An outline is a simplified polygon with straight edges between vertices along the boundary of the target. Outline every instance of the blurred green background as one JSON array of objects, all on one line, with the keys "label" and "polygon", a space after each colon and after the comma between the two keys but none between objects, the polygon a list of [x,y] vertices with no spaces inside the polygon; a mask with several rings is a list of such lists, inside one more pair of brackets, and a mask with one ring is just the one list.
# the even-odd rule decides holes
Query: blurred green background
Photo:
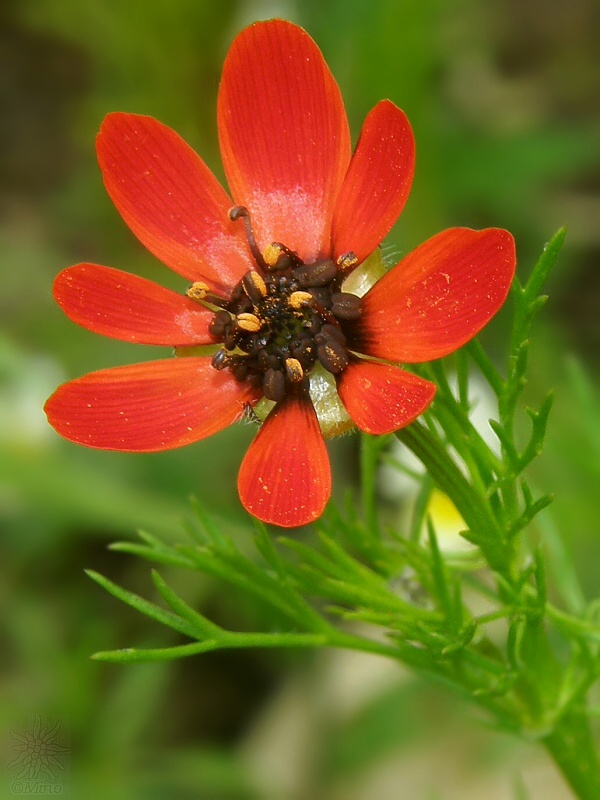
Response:
[{"label": "blurred green background", "polygon": [[[180,285],[131,235],[104,193],[94,154],[94,138],[104,114],[117,110],[152,114],[182,133],[221,178],[214,105],[222,61],[233,35],[254,19],[281,16],[299,23],[316,39],[342,88],[355,137],[367,112],[380,98],[389,97],[407,112],[416,133],[418,159],[415,186],[407,208],[388,241],[398,255],[447,225],[507,227],[517,238],[521,274],[525,277],[547,238],[563,223],[569,228],[566,248],[549,287],[550,301],[536,330],[528,395],[534,403],[553,385],[557,399],[544,458],[532,469],[535,484],[558,495],[551,513],[544,516],[541,534],[553,543],[555,530],[573,547],[588,597],[598,594],[600,439],[598,379],[600,344],[600,6],[596,0],[297,0],[127,0],[5,0],[0,9],[0,537],[3,558],[0,562],[0,796],[14,797],[14,744],[39,714],[69,730],[70,765],[60,780],[64,796],[124,800],[295,800],[567,798],[571,796],[536,749],[487,730],[457,701],[376,658],[333,654],[216,653],[173,665],[111,666],[88,661],[91,652],[123,646],[167,644],[168,635],[106,595],[83,575],[83,567],[98,569],[129,588],[152,597],[148,566],[106,550],[106,544],[142,528],[173,539],[194,495],[209,506],[227,528],[249,536],[235,491],[236,468],[252,431],[244,425],[178,452],[140,456],[93,452],[62,441],[47,426],[40,407],[59,382],[91,370],[153,357],[147,350],[100,338],[71,324],[51,301],[51,282],[61,268],[85,260],[119,267],[176,286]],[[172,584],[226,627],[262,625],[261,610],[210,580],[177,573]],[[348,437],[332,446],[338,489],[355,479],[357,437]],[[507,320],[502,313],[484,336],[488,347],[501,357]]]}]

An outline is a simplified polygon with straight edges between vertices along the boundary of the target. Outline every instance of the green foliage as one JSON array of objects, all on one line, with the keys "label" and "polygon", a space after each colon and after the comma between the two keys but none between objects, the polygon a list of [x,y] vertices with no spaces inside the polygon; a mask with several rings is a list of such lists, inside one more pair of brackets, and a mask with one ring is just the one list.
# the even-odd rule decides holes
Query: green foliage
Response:
[{"label": "green foliage", "polygon": [[[187,513],[187,495],[197,492],[220,528],[248,541],[248,524],[236,499],[234,471],[251,432],[243,425],[187,449],[151,456],[90,451],[62,442],[47,429],[40,406],[60,381],[93,369],[154,357],[150,350],[108,340],[74,327],[50,300],[51,281],[62,267],[84,260],[95,260],[183,288],[132,237],[105,195],[94,155],[94,138],[104,114],[117,110],[152,114],[178,130],[220,175],[214,101],[223,57],[235,32],[272,4],[243,2],[112,2],[104,0],[28,0],[3,4],[6,76],[3,87],[2,186],[5,213],[0,228],[3,312],[0,351],[0,523],[4,552],[0,585],[4,594],[2,728],[21,728],[30,713],[67,714],[71,720],[73,796],[121,800],[156,797],[256,798],[231,737],[214,741],[214,731],[233,704],[245,747],[269,698],[260,699],[246,719],[244,697],[253,694],[253,682],[219,681],[220,656],[118,669],[86,660],[91,650],[132,642],[159,647],[182,635],[158,626],[134,628],[136,612],[111,613],[118,601],[101,595],[79,572],[88,564],[138,592],[142,563],[104,553],[104,544],[140,526],[172,542],[172,525]],[[584,598],[597,593],[597,484],[600,471],[600,405],[593,366],[598,352],[596,314],[592,294],[596,266],[598,163],[597,27],[591,0],[570,15],[565,4],[547,4],[546,14],[533,14],[531,4],[490,4],[482,0],[399,2],[395,0],[305,0],[278,4],[278,13],[304,25],[320,44],[342,89],[355,138],[370,107],[387,96],[407,111],[418,142],[418,164],[412,196],[386,247],[398,255],[446,225],[503,226],[515,232],[524,262],[551,226],[568,223],[570,245],[552,282],[552,306],[535,334],[535,357],[529,360],[529,399],[543,398],[542,386],[555,385],[556,398],[544,456],[527,467],[528,486],[556,490],[555,504],[517,537],[540,535],[546,556],[550,596],[573,616],[552,623],[568,641],[575,622],[578,635],[596,637],[595,619]],[[313,755],[304,772],[351,734],[355,743],[348,758],[361,782],[376,767],[383,737],[407,736],[410,764],[415,750],[437,765],[465,735],[470,723],[459,702],[442,715],[438,708],[452,696],[422,688],[422,704],[400,705],[377,697],[371,720],[314,725],[310,732]],[[165,565],[160,571],[193,608],[231,622],[230,608],[248,629],[285,630],[280,614],[234,587]],[[367,515],[361,498],[361,528],[351,507],[343,515],[355,556],[392,582],[403,571],[404,553],[364,535]],[[406,534],[413,543],[422,536],[433,483],[425,477]],[[336,469],[354,468],[354,438],[348,437],[332,449]],[[467,771],[481,769],[473,750],[487,734],[477,729],[467,749],[455,754]],[[506,738],[487,735],[499,779],[506,770]],[[294,682],[296,659],[263,658],[266,672],[285,661],[277,682]],[[321,694],[321,671],[304,671],[306,706]],[[366,442],[376,465],[390,458],[383,439]],[[344,795],[321,778],[307,796]],[[409,552],[423,579],[429,573],[419,546]],[[560,306],[576,308],[569,328],[561,328]],[[577,344],[578,358],[565,366],[565,340]],[[434,750],[441,716],[452,726]],[[220,709],[205,713],[205,686]],[[452,776],[445,773],[439,799],[451,793]],[[255,655],[244,651],[235,666],[242,671]],[[471,572],[459,575],[469,602]],[[371,485],[362,490],[381,511]],[[484,340],[495,354],[493,331]],[[518,744],[521,763],[529,748]],[[181,676],[193,673],[193,688]],[[419,693],[417,679],[406,690]]]},{"label": "green foliage", "polygon": [[[581,753],[593,752],[581,704],[599,673],[600,626],[588,617],[557,608],[549,602],[543,547],[534,547],[522,534],[551,499],[547,494],[535,498],[523,473],[542,448],[553,398],[549,393],[537,411],[526,409],[531,429],[521,442],[517,421],[524,387],[532,321],[546,300],[540,291],[565,239],[562,230],[550,241],[524,287],[516,279],[513,288],[513,323],[504,378],[477,342],[456,356],[457,390],[452,389],[445,361],[424,366],[422,372],[438,384],[438,397],[423,419],[396,434],[428,468],[408,536],[383,523],[377,511],[375,488],[378,465],[389,438],[362,437],[362,488],[360,512],[349,497],[344,514],[332,505],[312,537],[272,536],[263,524],[256,523],[253,552],[247,552],[208,517],[198,505],[187,543],[167,544],[147,533],[141,534],[142,543],[119,543],[114,548],[169,567],[175,566],[210,575],[230,585],[242,596],[253,595],[276,612],[274,629],[257,632],[228,631],[197,612],[155,572],[152,580],[167,609],[152,603],[93,572],[90,576],[118,599],[187,639],[186,643],[155,649],[128,649],[98,653],[94,658],[109,661],[167,660],[219,649],[257,647],[311,648],[334,647],[381,654],[400,661],[482,706],[501,728],[543,741],[555,758],[562,736],[571,735],[568,721],[576,719]],[[490,571],[480,569],[482,562],[448,558],[440,547],[435,526],[427,511],[432,482],[451,499],[465,521],[463,536],[476,545]],[[489,422],[500,443],[500,455],[486,442],[470,418],[469,379],[475,364],[498,399],[498,419]],[[581,797],[592,797],[600,772],[582,779],[580,759],[572,748],[559,764]],[[551,645],[546,633],[550,624],[558,636],[559,647]]]}]

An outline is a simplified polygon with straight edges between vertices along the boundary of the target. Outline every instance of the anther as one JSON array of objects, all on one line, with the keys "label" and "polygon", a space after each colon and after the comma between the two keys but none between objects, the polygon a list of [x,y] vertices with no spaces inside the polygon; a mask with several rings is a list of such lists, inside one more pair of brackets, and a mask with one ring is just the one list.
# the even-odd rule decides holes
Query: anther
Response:
[{"label": "anther", "polygon": [[283,254],[282,248],[276,243],[272,243],[266,247],[263,253],[263,257],[265,262],[269,268],[275,268],[279,259]]},{"label": "anther", "polygon": [[285,379],[283,372],[270,368],[266,370],[263,379],[263,393],[266,398],[275,402],[279,402],[283,400],[286,394]]},{"label": "anther", "polygon": [[344,271],[349,269],[355,266],[358,262],[358,258],[354,252],[351,251],[344,254],[340,255],[336,261],[337,265],[340,270]]},{"label": "anther", "polygon": [[199,303],[206,308],[216,311],[219,309],[224,307],[227,303],[225,299],[210,292],[209,286],[203,282],[195,282],[187,289],[186,293],[187,297],[194,301]]},{"label": "anther", "polygon": [[243,312],[237,315],[236,320],[237,326],[242,330],[254,333],[259,331],[262,326],[260,319],[255,314]]},{"label": "anther", "polygon": [[333,374],[337,374],[341,372],[348,366],[349,358],[346,348],[338,341],[332,338],[317,348],[317,357],[325,369]]},{"label": "anther", "polygon": [[229,323],[225,328],[223,336],[223,344],[226,350],[230,351],[235,349],[237,345],[239,338],[239,329],[235,326]]},{"label": "anther", "polygon": [[333,339],[337,340],[340,344],[345,345],[346,343],[346,337],[340,327],[329,324],[324,324],[314,338],[317,344],[324,344]]},{"label": "anther", "polygon": [[331,306],[331,293],[328,288],[310,288],[308,291],[316,303],[317,304],[327,309]]},{"label": "anther", "polygon": [[361,316],[362,308],[361,298],[351,293],[340,292],[332,294],[332,299],[331,312],[338,318],[346,320],[353,320],[357,319]]},{"label": "anther", "polygon": [[247,361],[244,356],[244,358],[238,358],[234,359],[231,365],[231,371],[238,382],[243,382],[248,376],[249,369]]},{"label": "anther", "polygon": [[235,222],[241,218],[245,227],[246,236],[250,250],[258,267],[264,271],[267,269],[267,265],[259,249],[254,235],[250,218],[250,214],[248,210],[245,206],[234,206],[229,210],[228,215],[231,221]]},{"label": "anther", "polygon": [[292,349],[292,356],[300,361],[305,371],[309,367],[314,363],[315,357],[315,347],[311,338],[307,338],[300,341],[299,344]]},{"label": "anther", "polygon": [[231,315],[228,311],[222,310],[217,312],[209,325],[209,331],[211,335],[220,338],[224,335],[226,326],[231,322]]},{"label": "anther", "polygon": [[281,368],[281,363],[279,357],[272,353],[269,353],[264,349],[259,352],[257,358],[258,366],[266,372],[269,369],[277,370]]},{"label": "anther", "polygon": [[267,294],[267,288],[264,280],[258,272],[254,271],[250,271],[242,278],[242,283],[247,294],[252,303],[256,306]]},{"label": "anther", "polygon": [[296,253],[280,242],[273,242],[265,248],[263,255],[265,261],[271,270],[282,270],[301,265],[303,263]]},{"label": "anther", "polygon": [[306,287],[320,287],[325,286],[331,282],[338,274],[338,269],[335,263],[330,260],[325,260],[314,264],[303,264],[295,269],[294,274],[302,285]]},{"label": "anther", "polygon": [[201,282],[195,282],[187,289],[186,293],[187,297],[193,300],[198,302],[204,300],[207,296],[209,290],[209,286],[205,283]]},{"label": "anther", "polygon": [[214,354],[211,361],[211,365],[217,370],[221,370],[227,366],[230,361],[230,356],[225,350],[221,349]]},{"label": "anther", "polygon": [[291,294],[288,299],[288,305],[297,310],[314,303],[313,295],[306,291],[298,290]]},{"label": "anther", "polygon": [[295,358],[287,358],[285,361],[285,368],[288,379],[293,383],[299,383],[304,378],[304,371],[300,362]]},{"label": "anther", "polygon": [[[311,329],[315,332],[321,327],[321,322],[325,322],[335,326],[339,324],[337,318],[326,308],[318,302],[314,298],[310,305],[313,311],[316,312],[315,317],[311,325]],[[319,320],[318,326],[315,330],[315,325],[317,325],[317,320]]]}]

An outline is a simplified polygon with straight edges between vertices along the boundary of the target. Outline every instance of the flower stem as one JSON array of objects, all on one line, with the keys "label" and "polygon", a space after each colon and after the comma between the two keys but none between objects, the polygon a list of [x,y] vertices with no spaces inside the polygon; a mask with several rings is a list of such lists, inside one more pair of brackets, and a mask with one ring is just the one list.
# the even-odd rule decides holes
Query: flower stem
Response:
[{"label": "flower stem", "polygon": [[585,712],[574,710],[564,716],[556,725],[553,731],[542,742],[577,796],[581,800],[597,800],[600,796],[600,761],[590,727],[589,720]]},{"label": "flower stem", "polygon": [[362,504],[366,523],[369,530],[376,532],[378,528],[378,518],[375,491],[376,481],[376,473],[381,449],[381,445],[377,438],[362,433],[361,438],[360,460],[361,468]]},{"label": "flower stem", "polygon": [[396,432],[396,436],[421,460],[439,489],[451,499],[470,530],[469,538],[479,546],[491,567],[512,584],[514,565],[514,549],[492,512],[488,502],[470,483],[450,456],[441,442],[422,423],[416,422]]}]

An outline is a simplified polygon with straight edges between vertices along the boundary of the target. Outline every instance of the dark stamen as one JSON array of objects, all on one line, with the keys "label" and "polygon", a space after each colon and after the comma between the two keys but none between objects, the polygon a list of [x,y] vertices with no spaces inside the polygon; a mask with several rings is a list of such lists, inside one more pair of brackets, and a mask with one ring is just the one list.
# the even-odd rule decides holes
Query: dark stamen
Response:
[{"label": "dark stamen", "polygon": [[209,332],[214,336],[218,338],[222,338],[225,332],[225,328],[231,321],[231,314],[227,311],[223,310],[216,313],[215,316],[209,325]]},{"label": "dark stamen", "polygon": [[349,360],[348,351],[340,342],[335,339],[331,338],[324,344],[318,346],[317,353],[318,358],[324,368],[333,374],[337,374],[341,372],[348,366]]},{"label": "dark stamen", "polygon": [[210,292],[207,284],[198,281],[193,283],[186,292],[187,297],[196,302],[210,309],[212,307],[217,307],[224,308],[227,304],[227,300]]},{"label": "dark stamen", "polygon": [[361,316],[362,306],[361,298],[354,294],[343,292],[332,294],[332,301],[331,312],[338,318],[346,320],[356,320]]},{"label": "dark stamen", "polygon": [[211,362],[214,369],[220,370],[224,368],[229,364],[230,358],[228,354],[225,350],[218,350],[213,356]]},{"label": "dark stamen", "polygon": [[265,282],[260,274],[254,271],[250,271],[242,278],[242,284],[249,298],[256,307],[267,294],[267,288]]},{"label": "dark stamen", "polygon": [[242,218],[245,228],[246,236],[249,247],[257,265],[262,271],[266,273],[268,268],[262,254],[259,249],[254,235],[250,218],[250,214],[247,208],[243,206],[235,206],[229,210],[228,215],[231,221],[236,221]]},{"label": "dark stamen", "polygon": [[244,381],[248,377],[249,367],[246,362],[245,358],[240,358],[235,360],[231,366],[231,370],[236,380],[240,382]]},{"label": "dark stamen", "polygon": [[328,324],[324,324],[314,338],[317,344],[322,344],[332,338],[337,340],[341,345],[346,345],[346,337],[341,329],[337,326]]},{"label": "dark stamen", "polygon": [[275,402],[279,402],[284,399],[286,393],[285,378],[283,372],[273,369],[269,369],[264,373],[263,384],[263,391],[266,398]]},{"label": "dark stamen", "polygon": [[358,258],[354,252],[349,251],[338,258],[336,263],[340,270],[345,271],[350,269],[354,267],[358,262]]},{"label": "dark stamen", "polygon": [[331,292],[329,288],[325,287],[326,288],[310,288],[308,292],[320,306],[324,308],[329,309],[331,305]]},{"label": "dark stamen", "polygon": [[303,287],[322,287],[328,285],[338,275],[338,269],[335,263],[330,260],[326,260],[312,264],[304,264],[294,269],[294,273]]},{"label": "dark stamen", "polygon": [[271,270],[283,270],[297,267],[302,265],[303,263],[297,254],[285,245],[279,242],[272,242],[266,249],[264,255],[266,263]]},{"label": "dark stamen", "polygon": [[291,357],[285,359],[285,367],[287,376],[290,382],[294,383],[298,383],[304,378],[304,371],[300,362],[298,359]]},{"label": "dark stamen", "polygon": [[[358,261],[353,253],[345,253],[336,261],[324,258],[311,263],[304,263],[296,253],[278,242],[272,242],[261,254],[254,236],[248,208],[236,205],[229,213],[231,221],[243,220],[250,250],[256,263],[234,287],[224,308],[214,307],[215,315],[209,325],[209,331],[221,344],[221,349],[213,356],[212,363],[215,369],[229,369],[237,382],[248,381],[260,387],[266,399],[279,403],[291,394],[308,393],[311,372],[317,362],[335,376],[347,369],[351,357],[347,342],[352,339],[354,322],[360,317],[362,302],[358,296],[340,290],[340,285],[348,271]],[[210,289],[204,283],[193,284],[191,292],[193,297],[203,304]]]},{"label": "dark stamen", "polygon": [[325,308],[319,303],[314,299],[310,306],[321,318],[321,319],[327,323],[335,326],[339,324],[336,316]]},{"label": "dark stamen", "polygon": [[237,344],[240,333],[238,328],[234,327],[234,325],[230,323],[225,327],[223,337],[223,343],[226,349],[230,351],[235,349]]}]

